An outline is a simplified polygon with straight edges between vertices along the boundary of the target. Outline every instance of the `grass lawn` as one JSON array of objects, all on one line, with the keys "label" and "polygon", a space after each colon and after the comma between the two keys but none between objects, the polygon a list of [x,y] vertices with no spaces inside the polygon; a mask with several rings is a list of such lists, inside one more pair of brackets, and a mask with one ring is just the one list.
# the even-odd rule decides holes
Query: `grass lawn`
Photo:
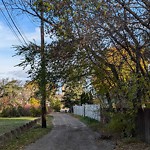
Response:
[{"label": "grass lawn", "polygon": [[0,135],[9,131],[16,128],[17,127],[18,127],[26,123],[31,121],[32,120],[36,119],[37,118],[29,117],[24,117],[10,118],[1,118],[0,116]]},{"label": "grass lawn", "polygon": [[25,132],[24,132],[19,136],[16,138],[15,138],[9,142],[8,141],[5,145],[1,146],[0,144],[0,150],[23,150],[25,146],[30,144],[31,143],[35,142],[35,141],[51,131],[52,127],[52,118],[53,117],[49,116],[47,118],[47,128],[41,128],[41,124],[38,124],[34,127]]},{"label": "grass lawn", "polygon": [[77,118],[82,122],[86,124],[88,126],[95,131],[99,131],[101,126],[100,122],[96,120],[92,119],[88,117],[85,117],[77,115],[72,114],[73,116],[73,117]]}]

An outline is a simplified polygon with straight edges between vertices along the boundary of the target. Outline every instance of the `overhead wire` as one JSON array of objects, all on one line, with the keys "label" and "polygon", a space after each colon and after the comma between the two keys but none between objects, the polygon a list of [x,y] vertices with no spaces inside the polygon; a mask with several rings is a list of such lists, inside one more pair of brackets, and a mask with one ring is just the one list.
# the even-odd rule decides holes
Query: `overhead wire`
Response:
[{"label": "overhead wire", "polygon": [[2,2],[5,8],[8,15],[11,20],[12,23],[21,37],[25,44],[28,45],[24,37],[17,26],[13,19],[13,18],[8,10],[8,9],[4,1],[2,0]]},{"label": "overhead wire", "polygon": [[5,14],[0,7],[0,11],[2,15],[5,20],[7,25],[14,35],[18,40],[21,44],[23,44],[21,40],[16,32],[9,21],[8,20]]},{"label": "overhead wire", "polygon": [[23,37],[24,37],[25,41],[29,41],[24,32],[21,28],[15,17],[12,15],[12,17],[15,23]]}]

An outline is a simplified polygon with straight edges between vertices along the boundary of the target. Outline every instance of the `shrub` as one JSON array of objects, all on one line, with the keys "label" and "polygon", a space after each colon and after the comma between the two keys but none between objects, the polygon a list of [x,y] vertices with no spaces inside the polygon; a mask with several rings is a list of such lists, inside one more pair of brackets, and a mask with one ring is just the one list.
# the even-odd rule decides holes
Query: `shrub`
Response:
[{"label": "shrub", "polygon": [[25,105],[24,107],[20,106],[16,107],[18,108],[11,106],[10,106],[6,108],[3,109],[1,115],[3,117],[13,117],[26,116],[30,116],[37,117],[41,115],[41,112],[40,107],[36,107],[29,105]]},{"label": "shrub", "polygon": [[108,126],[106,126],[109,131],[113,133],[118,133],[118,134],[122,133],[126,125],[125,126],[124,118],[122,114],[117,113],[115,114],[111,114],[111,118],[109,123],[106,125]]},{"label": "shrub", "polygon": [[116,134],[121,136],[122,137],[132,137],[134,136],[135,126],[135,117],[134,112],[133,114],[131,110],[128,111],[124,112],[118,112],[112,113],[110,114],[110,118],[111,118],[109,122],[106,126],[106,130],[112,133],[113,134],[115,134],[116,132]]},{"label": "shrub", "polygon": [[40,106],[40,101],[37,99],[33,97],[31,97],[29,101],[29,103],[33,106]]},{"label": "shrub", "polygon": [[11,107],[4,108],[2,111],[1,116],[4,117],[19,117],[20,115],[18,111],[15,107],[11,106]]},{"label": "shrub", "polygon": [[25,116],[30,116],[31,115],[30,111],[31,105],[27,104],[23,107],[24,115]]},{"label": "shrub", "polygon": [[30,115],[34,117],[39,117],[41,113],[41,112],[40,108],[36,108],[32,106],[30,109]]},{"label": "shrub", "polygon": [[61,108],[61,103],[59,99],[55,98],[52,100],[51,101],[51,108],[55,110],[53,111],[59,112]]},{"label": "shrub", "polygon": [[18,113],[21,115],[19,116],[24,116],[24,108],[22,106],[18,106],[17,111],[18,109]]},{"label": "shrub", "polygon": [[10,116],[13,117],[19,117],[20,115],[18,111],[19,110],[15,108],[17,107],[11,107],[10,112],[11,113]]},{"label": "shrub", "polygon": [[30,116],[30,113],[29,108],[24,107],[20,106],[18,106],[17,111],[18,109],[18,113],[21,115],[19,116]]},{"label": "shrub", "polygon": [[5,107],[2,111],[1,116],[4,117],[9,117],[10,113],[10,111],[8,107],[6,109]]}]

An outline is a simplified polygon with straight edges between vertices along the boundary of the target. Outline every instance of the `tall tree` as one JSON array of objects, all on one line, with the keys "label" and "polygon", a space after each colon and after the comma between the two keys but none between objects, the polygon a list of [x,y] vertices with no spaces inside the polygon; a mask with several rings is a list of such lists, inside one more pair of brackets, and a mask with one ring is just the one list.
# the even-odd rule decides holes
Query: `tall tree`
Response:
[{"label": "tall tree", "polygon": [[[110,98],[110,94],[108,94],[109,89],[114,86],[121,90],[122,85],[126,83],[122,79],[122,74],[118,68],[119,68],[122,62],[119,61],[119,66],[115,62],[107,59],[108,54],[111,48],[115,48],[118,54],[126,65],[131,71],[136,81],[136,91],[135,102],[137,101],[141,102],[141,95],[145,93],[141,89],[140,83],[143,78],[148,82],[150,78],[147,68],[147,61],[149,61],[149,4],[143,0],[135,0],[133,1],[129,0],[125,1],[117,0],[110,1],[110,0],[99,1],[95,0],[92,1],[88,0],[84,1],[74,0],[51,1],[51,0],[44,3],[45,12],[44,15],[44,20],[46,24],[46,30],[49,35],[55,35],[56,40],[47,46],[48,51],[47,55],[48,57],[47,61],[49,76],[53,71],[55,79],[60,78],[64,80],[70,79],[72,77],[87,76],[85,77],[93,76],[93,78],[98,77],[102,84],[107,83],[105,87],[107,97]],[[40,18],[41,18],[35,6],[39,5],[37,2],[33,5],[26,3],[32,10],[32,12],[27,11],[26,7],[20,9]],[[110,52],[113,54],[116,52]],[[148,90],[145,85],[146,90]]]},{"label": "tall tree", "polygon": [[2,79],[0,82],[0,107],[1,107],[0,109],[4,109],[5,107],[12,106],[17,106],[22,103],[22,98],[21,100],[20,93],[21,93],[23,88],[20,82],[21,81],[15,80]]}]

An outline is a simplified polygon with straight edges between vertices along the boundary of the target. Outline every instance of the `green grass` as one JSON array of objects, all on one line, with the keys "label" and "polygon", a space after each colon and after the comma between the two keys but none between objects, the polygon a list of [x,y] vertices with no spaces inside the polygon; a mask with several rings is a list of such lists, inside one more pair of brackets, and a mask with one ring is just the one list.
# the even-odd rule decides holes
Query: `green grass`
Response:
[{"label": "green grass", "polygon": [[84,123],[88,126],[95,131],[99,131],[99,130],[101,126],[100,122],[96,120],[92,119],[88,117],[86,117],[75,115],[73,114],[74,117],[79,119],[80,121]]},{"label": "green grass", "polygon": [[4,133],[9,132],[9,131],[14,129],[22,125],[31,121],[32,120],[33,120],[37,118],[29,117],[25,117],[11,118],[1,118],[0,116],[0,135]]},{"label": "green grass", "polygon": [[34,142],[38,139],[45,135],[46,134],[51,131],[52,127],[52,118],[53,117],[49,116],[47,118],[47,128],[41,128],[41,126],[42,125],[38,124],[33,128],[29,129],[29,130],[21,134],[19,137],[15,138],[11,141],[1,147],[0,146],[0,150],[23,150],[24,148],[24,146],[29,145],[29,144]]}]

